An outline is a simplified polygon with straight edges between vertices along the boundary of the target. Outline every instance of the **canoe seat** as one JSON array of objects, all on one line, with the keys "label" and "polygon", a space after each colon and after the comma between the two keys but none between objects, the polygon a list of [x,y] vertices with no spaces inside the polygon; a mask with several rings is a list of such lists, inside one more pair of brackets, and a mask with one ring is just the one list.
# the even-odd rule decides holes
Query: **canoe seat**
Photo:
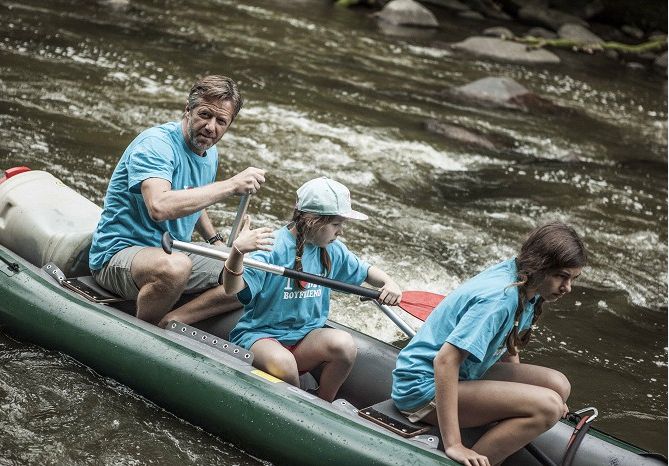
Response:
[{"label": "canoe seat", "polygon": [[406,418],[396,407],[392,399],[388,399],[363,409],[358,410],[358,415],[395,433],[403,437],[418,441],[433,448],[438,448],[439,444],[439,439],[438,430],[433,426],[423,423],[413,423]]},{"label": "canoe seat", "polygon": [[50,262],[42,267],[42,270],[58,283],[62,286],[79,295],[93,302],[103,304],[112,304],[118,309],[129,314],[134,315],[135,309],[135,300],[130,301],[113,294],[104,288],[100,287],[92,276],[83,276],[67,279],[65,275],[54,263]]}]

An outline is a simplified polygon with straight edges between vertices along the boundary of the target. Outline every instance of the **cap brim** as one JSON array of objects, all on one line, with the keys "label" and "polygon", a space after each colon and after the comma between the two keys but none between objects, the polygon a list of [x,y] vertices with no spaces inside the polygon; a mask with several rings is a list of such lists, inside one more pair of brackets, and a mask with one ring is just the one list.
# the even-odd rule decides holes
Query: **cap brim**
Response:
[{"label": "cap brim", "polygon": [[366,220],[369,218],[367,215],[357,211],[353,210],[351,210],[351,211],[344,214],[342,213],[338,213],[337,215],[348,219],[355,220]]}]

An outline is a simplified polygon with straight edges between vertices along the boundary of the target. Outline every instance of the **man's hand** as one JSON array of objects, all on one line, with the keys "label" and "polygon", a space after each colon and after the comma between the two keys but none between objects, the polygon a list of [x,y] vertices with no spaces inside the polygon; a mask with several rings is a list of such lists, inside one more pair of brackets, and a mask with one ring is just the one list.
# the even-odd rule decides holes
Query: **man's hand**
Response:
[{"label": "man's hand", "polygon": [[236,175],[232,177],[228,180],[234,184],[234,193],[239,195],[254,194],[259,190],[261,185],[265,182],[265,170],[253,167],[248,167],[248,168]]}]

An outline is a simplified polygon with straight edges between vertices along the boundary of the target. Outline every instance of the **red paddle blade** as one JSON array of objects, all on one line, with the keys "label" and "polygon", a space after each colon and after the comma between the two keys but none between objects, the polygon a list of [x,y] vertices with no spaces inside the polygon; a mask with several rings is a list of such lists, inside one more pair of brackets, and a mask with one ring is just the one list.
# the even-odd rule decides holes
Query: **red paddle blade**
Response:
[{"label": "red paddle blade", "polygon": [[403,309],[403,310],[415,317],[423,321],[425,321],[433,310],[446,296],[434,293],[422,291],[404,291],[402,294],[402,299],[398,306]]}]

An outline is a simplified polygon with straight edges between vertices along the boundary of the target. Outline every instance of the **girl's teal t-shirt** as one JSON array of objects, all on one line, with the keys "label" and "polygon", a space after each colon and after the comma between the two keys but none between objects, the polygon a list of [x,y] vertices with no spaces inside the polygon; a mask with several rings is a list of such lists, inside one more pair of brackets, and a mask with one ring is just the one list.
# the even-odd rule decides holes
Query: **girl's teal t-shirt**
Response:
[{"label": "girl's teal t-shirt", "polygon": [[[435,397],[435,390],[433,361],[443,344],[447,342],[469,353],[460,368],[459,380],[479,380],[490,367],[506,353],[506,339],[513,326],[515,313],[519,302],[519,288],[510,284],[517,282],[517,269],[513,258],[489,268],[464,283],[445,298],[434,310],[412,340],[399,354],[393,376],[392,398],[400,410],[411,411],[427,404]],[[536,297],[525,305],[519,326],[520,332],[530,326],[534,312]]]},{"label": "girl's teal t-shirt", "polygon": [[[263,271],[246,267],[243,278],[247,286],[237,295],[244,306],[244,313],[230,335],[231,342],[248,349],[260,338],[273,338],[286,345],[296,344],[312,330],[323,327],[329,314],[330,289],[319,285],[304,283],[304,289],[299,289],[292,279]],[[369,265],[350,252],[341,241],[337,240],[326,247],[331,259],[331,270],[327,277],[336,280],[357,285],[361,284],[367,277]],[[250,255],[252,259],[288,268],[294,268],[296,243],[295,238],[286,226],[275,232],[275,240],[272,252],[257,251]],[[321,263],[319,248],[311,244],[305,244],[302,259],[303,272],[325,276],[325,269]]]}]

